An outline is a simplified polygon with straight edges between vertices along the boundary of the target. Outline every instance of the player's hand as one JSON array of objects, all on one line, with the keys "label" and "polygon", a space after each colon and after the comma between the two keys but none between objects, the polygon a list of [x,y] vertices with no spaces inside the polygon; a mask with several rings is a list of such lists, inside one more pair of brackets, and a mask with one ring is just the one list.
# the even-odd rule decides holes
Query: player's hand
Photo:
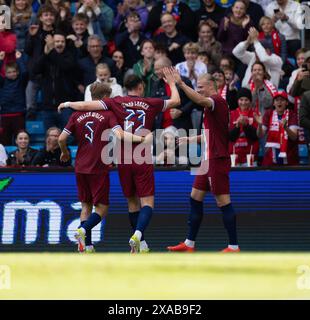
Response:
[{"label": "player's hand", "polygon": [[70,158],[70,154],[68,150],[65,150],[67,151],[61,153],[60,160],[62,162],[68,162]]},{"label": "player's hand", "polygon": [[0,60],[4,60],[5,56],[5,51],[0,51]]},{"label": "player's hand", "polygon": [[58,113],[61,113],[63,109],[65,109],[66,108],[64,104],[65,103],[61,103],[58,107]]},{"label": "player's hand", "polygon": [[143,143],[146,144],[153,144],[153,133],[151,132],[145,136]]},{"label": "player's hand", "polygon": [[172,119],[176,119],[180,117],[182,115],[182,111],[181,110],[176,108],[172,108],[171,110],[170,108],[170,115]]}]

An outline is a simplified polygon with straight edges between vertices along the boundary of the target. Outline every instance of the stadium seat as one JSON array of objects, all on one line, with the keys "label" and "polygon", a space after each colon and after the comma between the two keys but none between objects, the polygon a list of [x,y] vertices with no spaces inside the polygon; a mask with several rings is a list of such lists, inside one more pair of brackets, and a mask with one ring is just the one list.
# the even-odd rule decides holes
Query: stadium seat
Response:
[{"label": "stadium seat", "polygon": [[71,154],[72,164],[73,165],[74,165],[77,151],[78,147],[76,146],[68,146],[69,149]]},{"label": "stadium seat", "polygon": [[308,150],[307,145],[303,144],[302,144],[300,145],[299,146],[299,159],[300,161],[298,162],[302,165],[308,165],[309,163]]},{"label": "stadium seat", "polygon": [[45,137],[45,131],[43,121],[26,121],[26,129],[29,133],[31,136],[31,142],[34,143],[44,143]]},{"label": "stadium seat", "polygon": [[8,154],[12,152],[18,148],[15,146],[5,146],[5,149],[7,153]]}]

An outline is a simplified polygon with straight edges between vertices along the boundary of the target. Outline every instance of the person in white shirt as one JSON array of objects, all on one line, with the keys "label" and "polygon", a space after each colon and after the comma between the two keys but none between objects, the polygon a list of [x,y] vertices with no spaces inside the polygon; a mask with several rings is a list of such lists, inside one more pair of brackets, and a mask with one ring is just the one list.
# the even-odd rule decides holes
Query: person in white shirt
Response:
[{"label": "person in white shirt", "polygon": [[0,167],[2,167],[6,166],[6,162],[8,158],[7,155],[6,151],[3,145],[1,143],[0,145]]},{"label": "person in white shirt", "polygon": [[[271,81],[274,86],[278,87],[280,81],[280,77],[282,73],[282,58],[272,52],[273,49],[267,41],[258,41],[258,31],[254,28],[250,28],[249,33],[247,40],[239,43],[233,50],[233,55],[237,58],[244,64],[248,66],[244,77],[242,83],[242,87],[249,87],[249,83],[251,78],[252,69],[252,65],[258,60],[263,63],[266,68],[266,70],[271,77]],[[247,50],[252,43],[255,51],[253,52]]]},{"label": "person in white shirt", "polygon": [[290,57],[294,57],[297,50],[301,48],[300,33],[301,28],[302,30],[303,16],[303,12],[301,7],[299,3],[295,1],[291,0],[277,0],[271,2],[267,7],[265,11],[266,16],[272,18],[275,24],[276,29],[285,36],[287,43],[288,54]]},{"label": "person in white shirt", "polygon": [[[97,78],[95,82],[104,83],[105,83],[110,86],[111,90],[112,88],[111,98],[118,96],[123,96],[123,90],[121,86],[117,83],[116,78],[111,78],[111,73],[108,65],[104,63],[101,63],[97,65],[96,70],[96,76]],[[92,101],[90,89],[91,84],[86,87],[84,101]]]},{"label": "person in white shirt", "polygon": [[206,64],[199,60],[198,59],[199,47],[197,43],[190,42],[185,45],[184,44],[183,50],[186,61],[179,63],[176,65],[176,69],[180,74],[181,76],[189,78],[191,81],[194,89],[198,88],[197,87],[197,79],[199,76],[208,72]]}]

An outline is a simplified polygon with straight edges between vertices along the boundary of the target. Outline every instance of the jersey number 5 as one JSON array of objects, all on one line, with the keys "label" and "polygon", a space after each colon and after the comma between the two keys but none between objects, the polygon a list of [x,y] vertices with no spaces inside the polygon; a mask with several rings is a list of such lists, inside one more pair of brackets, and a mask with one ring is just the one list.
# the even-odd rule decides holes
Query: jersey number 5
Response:
[{"label": "jersey number 5", "polygon": [[85,133],[85,138],[91,143],[93,142],[94,132],[94,131],[91,126],[92,126],[94,122],[92,121],[87,122],[85,125],[85,129],[86,127],[89,131],[89,135],[88,132],[86,135]]}]

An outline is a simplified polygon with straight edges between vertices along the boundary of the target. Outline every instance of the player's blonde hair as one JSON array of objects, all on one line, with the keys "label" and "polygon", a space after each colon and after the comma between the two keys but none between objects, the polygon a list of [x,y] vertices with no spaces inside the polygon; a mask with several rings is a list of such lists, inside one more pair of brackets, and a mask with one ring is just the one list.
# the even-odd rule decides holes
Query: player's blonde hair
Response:
[{"label": "player's blonde hair", "polygon": [[90,89],[92,100],[100,100],[107,97],[110,97],[112,90],[109,85],[103,83],[95,82],[92,85],[91,83]]}]

